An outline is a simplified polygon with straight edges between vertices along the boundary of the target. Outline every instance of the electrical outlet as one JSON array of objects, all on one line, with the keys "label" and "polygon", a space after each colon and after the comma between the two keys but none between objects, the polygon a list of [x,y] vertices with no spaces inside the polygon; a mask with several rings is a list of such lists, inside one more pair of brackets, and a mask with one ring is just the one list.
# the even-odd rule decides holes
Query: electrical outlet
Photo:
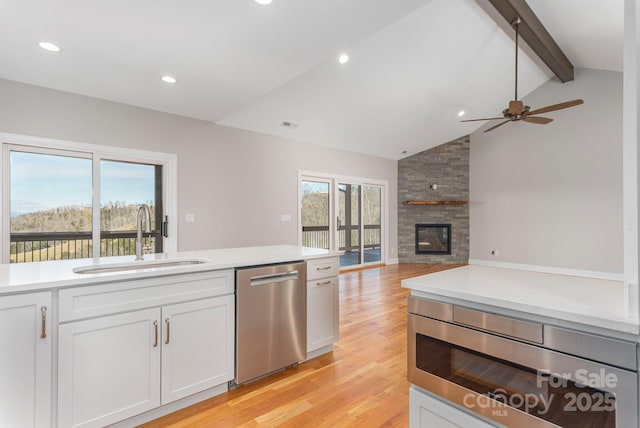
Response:
[{"label": "electrical outlet", "polygon": [[195,215],[190,213],[189,214],[185,214],[185,221],[188,222],[195,222]]},{"label": "electrical outlet", "polygon": [[289,214],[282,214],[281,217],[281,222],[291,222],[292,218],[293,217]]}]

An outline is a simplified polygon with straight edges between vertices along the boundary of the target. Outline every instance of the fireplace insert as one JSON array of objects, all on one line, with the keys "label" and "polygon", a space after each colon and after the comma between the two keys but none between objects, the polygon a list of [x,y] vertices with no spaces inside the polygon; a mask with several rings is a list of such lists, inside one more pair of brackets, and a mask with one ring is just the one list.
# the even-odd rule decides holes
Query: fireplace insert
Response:
[{"label": "fireplace insert", "polygon": [[416,232],[415,235],[416,242],[415,249],[415,254],[451,254],[451,224],[416,224],[415,227]]}]

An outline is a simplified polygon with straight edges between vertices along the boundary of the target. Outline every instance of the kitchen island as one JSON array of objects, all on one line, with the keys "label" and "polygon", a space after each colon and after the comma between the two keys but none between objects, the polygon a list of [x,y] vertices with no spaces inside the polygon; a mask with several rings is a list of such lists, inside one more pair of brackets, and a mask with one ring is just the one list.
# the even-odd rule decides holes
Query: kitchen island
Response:
[{"label": "kitchen island", "polygon": [[[402,286],[411,290],[408,306],[408,376],[411,383],[410,418],[412,427],[430,426],[436,422],[440,426],[489,427],[496,426],[593,426],[622,427],[638,425],[638,317],[632,310],[624,282],[474,265],[469,265],[402,281]],[[609,401],[609,406],[597,407],[595,401],[599,398]],[[577,410],[570,401],[572,397],[581,403]]]},{"label": "kitchen island", "polygon": [[411,290],[412,295],[462,301],[471,306],[488,307],[503,314],[527,314],[527,316],[561,325],[581,325],[584,329],[598,331],[607,334],[629,334],[636,335],[640,333],[640,324],[636,314],[631,313],[629,309],[630,305],[624,283],[617,281],[476,265],[468,265],[462,267],[404,280],[402,286]]},{"label": "kitchen island", "polygon": [[68,427],[72,426],[95,427],[121,423],[123,427],[136,425],[227,391],[235,375],[235,268],[300,261],[307,261],[306,306],[314,316],[307,317],[307,359],[330,351],[337,336],[337,277],[339,266],[337,255],[326,250],[280,245],[146,255],[144,261],[134,262],[131,256],[0,265],[0,332],[6,351],[0,359],[0,426]]}]

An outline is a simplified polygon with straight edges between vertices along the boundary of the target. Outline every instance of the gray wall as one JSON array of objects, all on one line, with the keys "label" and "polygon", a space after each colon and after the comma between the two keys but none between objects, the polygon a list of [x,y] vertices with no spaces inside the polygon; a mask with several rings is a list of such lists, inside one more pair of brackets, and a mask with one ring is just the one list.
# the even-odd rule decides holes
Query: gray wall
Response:
[{"label": "gray wall", "polygon": [[[584,105],[543,115],[555,119],[550,125],[538,125],[520,122],[506,125],[488,133],[477,131],[471,135],[470,178],[470,258],[475,259],[613,273],[623,273],[622,152],[622,73],[577,68],[575,81],[564,84],[551,80],[527,96],[524,100],[532,109],[576,98],[584,99]],[[491,256],[491,250],[499,250],[500,256]]]},{"label": "gray wall", "polygon": [[[207,122],[0,79],[0,132],[19,134],[172,153],[178,155],[178,210],[179,250],[190,250],[241,246],[297,243],[298,183],[298,169],[389,181],[389,201],[396,201],[397,162],[392,160],[301,143],[291,140],[220,126]],[[392,202],[389,211],[389,258],[396,258],[397,238],[397,214]],[[196,223],[185,223],[185,213],[195,213]],[[291,214],[292,222],[281,222],[280,214]]]},{"label": "gray wall", "polygon": [[[469,256],[469,205],[424,205],[408,206],[403,203],[408,200],[469,200],[469,137],[467,136],[416,154],[398,161],[398,253],[400,263],[467,263]],[[451,255],[415,254],[415,224],[451,224]],[[437,190],[429,189],[431,184],[437,184]]]}]

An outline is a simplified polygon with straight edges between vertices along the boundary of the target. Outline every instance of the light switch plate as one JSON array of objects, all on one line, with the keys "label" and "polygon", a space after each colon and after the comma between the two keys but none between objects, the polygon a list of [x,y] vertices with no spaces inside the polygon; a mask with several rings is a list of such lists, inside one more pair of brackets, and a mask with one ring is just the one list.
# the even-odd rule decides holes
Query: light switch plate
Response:
[{"label": "light switch plate", "polygon": [[185,214],[185,218],[186,222],[195,222],[195,215],[190,213],[189,214]]},{"label": "light switch plate", "polygon": [[281,217],[281,222],[291,222],[292,218],[293,217],[289,214],[282,214]]}]

